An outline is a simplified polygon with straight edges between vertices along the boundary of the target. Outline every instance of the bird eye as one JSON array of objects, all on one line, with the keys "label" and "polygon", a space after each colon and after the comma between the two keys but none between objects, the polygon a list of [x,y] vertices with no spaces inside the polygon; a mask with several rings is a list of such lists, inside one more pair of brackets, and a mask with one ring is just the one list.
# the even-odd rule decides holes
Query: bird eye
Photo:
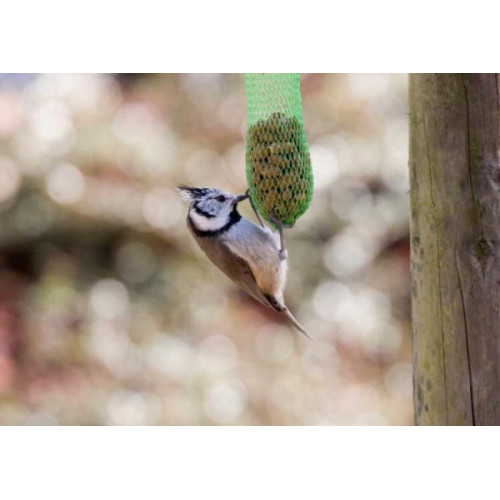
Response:
[{"label": "bird eye", "polygon": [[215,199],[220,202],[224,202],[226,201],[226,197],[224,195],[220,195]]}]

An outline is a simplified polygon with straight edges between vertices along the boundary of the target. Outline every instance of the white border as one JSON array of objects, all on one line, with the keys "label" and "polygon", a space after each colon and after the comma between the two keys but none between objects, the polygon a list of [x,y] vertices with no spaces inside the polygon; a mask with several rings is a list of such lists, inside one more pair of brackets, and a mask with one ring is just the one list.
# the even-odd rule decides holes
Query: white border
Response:
[{"label": "white border", "polygon": [[12,428],[0,429],[2,448],[0,460],[2,499],[17,499],[148,499],[269,499],[391,499],[490,498],[497,490],[497,464],[491,452],[492,434],[499,434],[494,428],[335,428],[331,427],[273,428],[212,427],[90,428]]},{"label": "white border", "polygon": [[497,71],[499,66],[496,19],[492,2],[478,0],[473,3],[427,0],[411,2],[353,0],[342,2],[311,1],[298,3],[257,0],[240,3],[216,0],[211,2],[191,1],[176,2],[145,0],[140,2],[101,0],[74,1],[48,0],[41,2],[17,0],[2,7],[0,38],[2,53],[0,65],[3,72],[240,72],[248,71],[365,72]]}]

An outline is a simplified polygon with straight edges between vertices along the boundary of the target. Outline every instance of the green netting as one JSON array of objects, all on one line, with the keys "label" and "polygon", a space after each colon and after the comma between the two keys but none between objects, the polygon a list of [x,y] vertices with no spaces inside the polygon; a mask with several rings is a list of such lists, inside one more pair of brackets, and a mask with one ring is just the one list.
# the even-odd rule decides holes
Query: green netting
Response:
[{"label": "green netting", "polygon": [[300,74],[245,74],[245,85],[247,104],[246,169],[251,198],[259,213],[268,221],[273,217],[289,227],[307,210],[312,198],[313,178],[309,150],[304,129],[300,88]]}]

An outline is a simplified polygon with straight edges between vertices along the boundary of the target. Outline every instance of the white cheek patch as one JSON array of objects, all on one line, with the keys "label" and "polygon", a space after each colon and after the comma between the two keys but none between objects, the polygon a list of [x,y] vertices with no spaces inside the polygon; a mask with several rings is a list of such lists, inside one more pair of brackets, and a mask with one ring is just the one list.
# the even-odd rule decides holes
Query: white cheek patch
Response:
[{"label": "white cheek patch", "polygon": [[194,210],[191,210],[190,214],[190,218],[196,228],[201,231],[216,231],[220,229],[226,225],[228,221],[228,217],[226,213],[220,213],[218,216],[211,218],[206,217],[198,213]]}]

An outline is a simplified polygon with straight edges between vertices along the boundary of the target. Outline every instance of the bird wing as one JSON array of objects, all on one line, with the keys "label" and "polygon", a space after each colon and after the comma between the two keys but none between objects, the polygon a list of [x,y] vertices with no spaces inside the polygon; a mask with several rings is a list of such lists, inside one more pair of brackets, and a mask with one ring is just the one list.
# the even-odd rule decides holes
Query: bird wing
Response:
[{"label": "bird wing", "polygon": [[278,312],[285,315],[292,324],[297,329],[306,336],[310,338],[306,331],[294,317],[285,305],[280,303],[272,296],[264,293],[258,286],[255,277],[247,260],[240,255],[236,254],[223,240],[210,238],[197,238],[200,247],[210,260],[225,274],[251,296],[264,305],[272,308]]},{"label": "bird wing", "polygon": [[264,305],[269,307],[272,306],[267,298],[259,288],[256,281],[250,266],[246,260],[240,256],[236,255],[224,242],[218,239],[200,238],[198,241],[200,247],[213,263],[232,280],[253,297]]}]

